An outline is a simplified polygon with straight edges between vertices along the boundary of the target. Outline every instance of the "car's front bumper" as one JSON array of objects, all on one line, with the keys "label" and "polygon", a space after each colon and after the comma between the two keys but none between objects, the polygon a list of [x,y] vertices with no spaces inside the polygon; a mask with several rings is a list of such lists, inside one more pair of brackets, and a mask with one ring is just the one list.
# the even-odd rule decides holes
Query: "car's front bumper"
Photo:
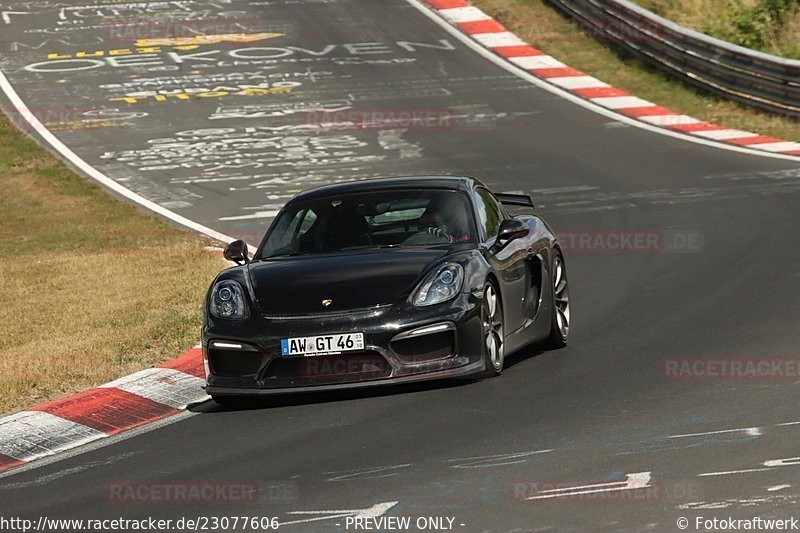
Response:
[{"label": "car's front bumper", "polygon": [[[252,315],[245,321],[226,321],[207,318],[203,331],[203,353],[207,378],[206,391],[212,395],[258,395],[262,394],[317,391],[449,378],[472,375],[484,370],[482,351],[483,340],[479,296],[464,293],[450,303],[421,309],[404,306],[385,306],[349,312],[287,317]],[[281,356],[280,339],[287,338],[346,333],[364,333],[365,351],[317,356]]]}]

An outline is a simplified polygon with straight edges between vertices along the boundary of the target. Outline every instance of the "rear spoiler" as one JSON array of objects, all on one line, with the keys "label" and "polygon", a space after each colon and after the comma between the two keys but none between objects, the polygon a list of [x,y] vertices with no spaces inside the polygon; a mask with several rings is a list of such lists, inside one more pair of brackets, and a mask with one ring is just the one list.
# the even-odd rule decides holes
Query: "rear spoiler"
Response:
[{"label": "rear spoiler", "polygon": [[525,207],[533,209],[535,208],[532,199],[530,195],[524,194],[496,193],[495,196],[502,204],[508,206]]}]

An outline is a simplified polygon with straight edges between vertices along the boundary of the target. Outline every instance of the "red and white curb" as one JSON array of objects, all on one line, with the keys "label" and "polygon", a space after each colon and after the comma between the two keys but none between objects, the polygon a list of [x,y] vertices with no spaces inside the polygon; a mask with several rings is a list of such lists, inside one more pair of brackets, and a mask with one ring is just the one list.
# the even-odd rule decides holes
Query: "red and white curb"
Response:
[{"label": "red and white curb", "polygon": [[642,123],[708,141],[755,150],[770,154],[789,156],[800,156],[800,144],[737,129],[730,129],[675,112],[648,101],[636,97],[571,67],[529,45],[487,14],[463,0],[420,0],[444,20],[468,36],[482,47],[549,84],[605,109]]},{"label": "red and white curb", "polygon": [[154,421],[180,413],[192,404],[209,400],[202,387],[205,383],[201,348],[193,348],[181,356],[158,367],[146,369],[94,388],[17,413],[0,419],[0,472],[98,440],[109,437]]},{"label": "red and white curb", "polygon": [[[197,346],[178,357],[159,366],[140,371],[88,390],[25,410],[0,419],[0,473],[38,459],[50,456],[181,413],[190,405],[205,402],[211,398],[204,392],[205,374],[201,348]],[[222,248],[206,247],[207,251],[222,257]]]}]

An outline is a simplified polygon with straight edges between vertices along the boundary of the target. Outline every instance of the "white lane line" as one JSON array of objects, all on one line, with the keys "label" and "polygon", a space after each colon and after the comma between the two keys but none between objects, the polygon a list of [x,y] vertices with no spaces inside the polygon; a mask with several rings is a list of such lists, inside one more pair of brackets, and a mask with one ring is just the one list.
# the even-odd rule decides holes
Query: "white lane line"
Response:
[{"label": "white lane line", "polygon": [[711,140],[698,137],[691,134],[667,129],[646,123],[603,107],[543,80],[524,70],[520,70],[513,64],[502,57],[497,56],[494,52],[481,46],[468,35],[449,23],[439,15],[437,11],[418,0],[405,0],[446,32],[479,55],[505,70],[552,94],[557,95],[573,103],[593,112],[622,123],[665,136],[700,145],[750,155],[796,162],[800,161],[800,157],[794,155],[782,154],[756,150],[746,147],[715,142]]},{"label": "white lane line", "polygon": [[352,470],[325,472],[324,475],[337,474],[332,477],[326,479],[326,481],[339,481],[359,478],[357,480],[378,478],[391,477],[399,475],[397,472],[390,471],[409,467],[412,463],[406,464],[378,467],[356,469]]},{"label": "white lane line", "polygon": [[772,492],[779,491],[784,489],[791,488],[791,485],[787,484],[781,484],[783,485],[778,485],[769,487],[766,489],[768,492]]},{"label": "white lane line", "polygon": [[713,431],[697,433],[674,435],[667,437],[671,439],[693,437],[712,435],[730,433],[742,432],[748,435],[755,436],[760,436],[762,432],[761,428],[755,427],[751,427],[747,428],[740,428],[725,430]]},{"label": "white lane line", "polygon": [[797,421],[795,422],[782,423],[776,425],[778,426],[789,426],[800,425],[800,421]]},{"label": "white lane line", "polygon": [[765,461],[763,464],[768,467],[796,466],[800,466],[800,457],[794,457],[792,458],[781,459],[771,460]]},{"label": "white lane line", "polygon": [[376,518],[382,516],[397,504],[397,501],[385,502],[376,504],[369,508],[354,510],[331,510],[309,511],[296,511],[288,512],[289,515],[323,515],[311,518],[292,521],[280,521],[280,527],[284,526],[345,517],[351,516],[357,518]]},{"label": "white lane line", "polygon": [[733,503],[732,501],[714,502],[704,502],[691,502],[679,505],[677,508],[680,509],[722,509],[730,507]]},{"label": "white lane line", "polygon": [[228,221],[247,220],[258,219],[273,218],[278,214],[279,210],[270,210],[268,211],[257,211],[249,214],[232,216],[221,217],[217,220],[224,221]]},{"label": "white lane line", "polygon": [[0,492],[35,486],[40,486],[60,478],[70,476],[93,468],[99,466],[109,466],[121,461],[143,453],[143,451],[135,451],[112,456],[105,460],[91,461],[81,464],[77,466],[56,471],[50,474],[43,475],[27,481],[11,483],[0,485]]},{"label": "white lane line", "polygon": [[0,88],[6,95],[17,111],[43,139],[59,154],[92,179],[115,192],[149,210],[178,224],[222,242],[228,243],[234,240],[232,237],[207,227],[180,215],[130,190],[104,174],[82,159],[48,130],[30,110],[10,83],[4,73],[0,70]]},{"label": "white lane line", "polygon": [[541,450],[482,456],[458,459],[450,459],[446,462],[455,463],[459,463],[452,465],[452,468],[466,469],[467,468],[486,468],[524,463],[529,456],[553,452],[554,449]]},{"label": "white lane line", "polygon": [[562,497],[572,497],[599,493],[641,489],[650,487],[651,476],[651,472],[639,472],[641,473],[626,474],[626,481],[598,483],[586,485],[552,489],[542,491],[535,496],[528,497],[526,500],[538,500]]},{"label": "white lane line", "polygon": [[738,474],[756,472],[767,471],[774,470],[771,468],[756,468],[754,469],[747,469],[726,471],[716,472],[710,472],[698,474],[698,477],[706,477],[727,475],[731,475]]}]

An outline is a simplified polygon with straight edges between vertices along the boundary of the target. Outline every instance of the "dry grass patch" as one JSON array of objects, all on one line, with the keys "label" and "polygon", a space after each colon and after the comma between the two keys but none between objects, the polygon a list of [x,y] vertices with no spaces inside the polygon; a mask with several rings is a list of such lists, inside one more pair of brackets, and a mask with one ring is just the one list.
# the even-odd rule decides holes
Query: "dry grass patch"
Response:
[{"label": "dry grass patch", "polygon": [[544,0],[472,0],[475,5],[496,18],[527,42],[573,67],[642,98],[649,100],[678,112],[731,128],[748,130],[787,140],[800,141],[800,125],[798,121],[761,112],[716,96],[674,79],[638,59],[624,56],[612,48],[596,40],[571,20],[567,18]]},{"label": "dry grass patch", "polygon": [[112,198],[93,184],[77,176],[16,130],[4,118],[0,118],[0,413],[5,413],[102,383],[175,357],[198,342],[202,300],[209,282],[222,266],[220,260],[202,249],[210,242],[172,227]]}]

